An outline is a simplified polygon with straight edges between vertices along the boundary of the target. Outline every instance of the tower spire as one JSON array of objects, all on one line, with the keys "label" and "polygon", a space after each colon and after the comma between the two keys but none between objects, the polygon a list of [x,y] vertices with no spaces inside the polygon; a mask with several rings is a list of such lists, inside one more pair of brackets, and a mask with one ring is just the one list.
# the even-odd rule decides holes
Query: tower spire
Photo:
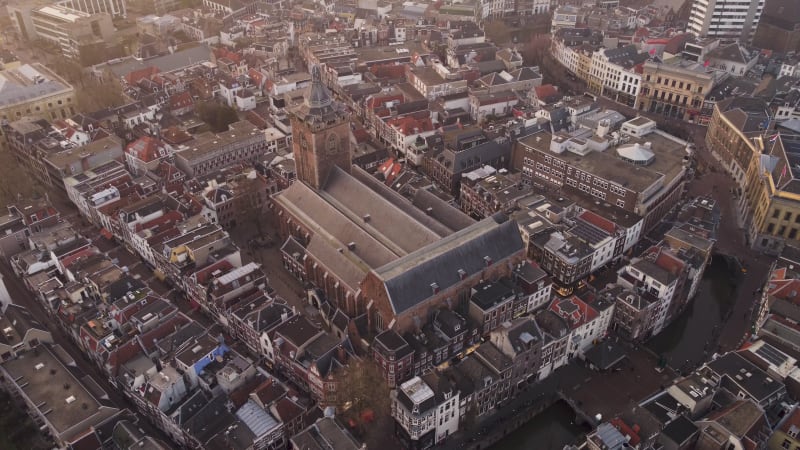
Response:
[{"label": "tower spire", "polygon": [[332,100],[328,91],[322,81],[322,73],[319,65],[314,65],[311,70],[312,80],[311,86],[304,98],[306,106],[312,109],[321,109],[331,105]]}]

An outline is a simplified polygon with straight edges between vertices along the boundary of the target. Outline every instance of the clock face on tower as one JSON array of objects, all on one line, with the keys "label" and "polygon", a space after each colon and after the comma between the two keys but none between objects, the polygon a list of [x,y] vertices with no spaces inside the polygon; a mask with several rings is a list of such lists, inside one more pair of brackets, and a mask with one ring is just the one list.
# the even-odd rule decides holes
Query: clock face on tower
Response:
[{"label": "clock face on tower", "polygon": [[300,133],[300,147],[304,150],[308,148],[308,142],[306,137],[305,134]]},{"label": "clock face on tower", "polygon": [[327,138],[326,146],[326,150],[328,154],[333,155],[337,154],[339,150],[339,142],[338,138],[335,134],[331,133]]}]

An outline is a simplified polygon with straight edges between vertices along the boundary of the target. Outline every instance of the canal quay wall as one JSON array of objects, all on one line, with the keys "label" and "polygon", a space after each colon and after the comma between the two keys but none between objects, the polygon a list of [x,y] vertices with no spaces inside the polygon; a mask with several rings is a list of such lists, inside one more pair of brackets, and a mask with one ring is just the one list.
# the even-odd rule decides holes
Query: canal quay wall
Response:
[{"label": "canal quay wall", "polygon": [[542,395],[536,400],[530,402],[527,406],[524,403],[521,410],[513,410],[508,412],[511,417],[501,418],[489,418],[486,422],[492,422],[491,425],[481,423],[482,428],[479,436],[473,438],[467,442],[447,442],[454,445],[446,445],[446,448],[456,448],[470,450],[482,450],[487,449],[496,444],[518,429],[522,427],[526,424],[562,398],[559,394],[554,393],[547,395]]},{"label": "canal quay wall", "polygon": [[560,390],[548,392],[533,387],[523,392],[501,409],[493,416],[488,417],[476,425],[481,430],[468,440],[459,439],[455,436],[444,444],[444,449],[485,450],[498,443],[517,430],[525,426],[543,412],[560,401],[566,403],[573,412],[575,424],[585,425],[593,429],[598,425],[597,420],[589,413],[583,410],[578,401],[570,397]]}]

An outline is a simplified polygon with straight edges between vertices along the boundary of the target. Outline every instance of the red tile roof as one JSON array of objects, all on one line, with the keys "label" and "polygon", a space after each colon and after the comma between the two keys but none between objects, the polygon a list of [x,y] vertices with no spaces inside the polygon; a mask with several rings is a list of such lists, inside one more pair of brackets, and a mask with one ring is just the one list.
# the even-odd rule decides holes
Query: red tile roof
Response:
[{"label": "red tile roof", "polygon": [[385,107],[385,104],[389,102],[395,102],[402,103],[404,102],[404,98],[402,94],[396,94],[392,95],[388,95],[374,96],[369,98],[367,102],[367,109],[372,109],[381,108]]},{"label": "red tile roof", "polygon": [[596,227],[601,229],[611,235],[613,235],[616,228],[614,223],[590,211],[586,210],[579,217],[586,222]]},{"label": "red tile roof", "polygon": [[90,247],[83,249],[78,252],[65,256],[61,260],[61,264],[64,268],[68,268],[80,258],[92,255],[98,253],[96,247]]},{"label": "red tile roof", "polygon": [[541,99],[556,95],[558,94],[558,88],[551,84],[545,84],[540,86],[535,87],[535,93],[537,98]]},{"label": "red tile roof", "polygon": [[434,130],[433,124],[430,117],[427,117],[418,119],[410,116],[407,116],[390,120],[386,123],[390,126],[396,127],[402,136],[409,136],[425,132]]},{"label": "red tile roof", "polygon": [[674,255],[666,251],[662,250],[659,254],[655,261],[655,264],[674,275],[680,273],[684,269],[685,265],[683,261]]},{"label": "red tile roof", "polygon": [[282,386],[276,383],[273,379],[270,379],[265,381],[255,389],[253,393],[263,405],[267,406],[279,399],[286,394],[286,389]]},{"label": "red tile roof", "polygon": [[163,142],[157,138],[149,136],[143,136],[126,146],[125,151],[132,156],[146,163],[157,160],[163,157],[167,156],[167,151]]},{"label": "red tile roof", "polygon": [[288,398],[284,397],[279,400],[274,406],[274,409],[278,417],[282,422],[287,423],[291,422],[298,417],[302,415],[305,411],[304,409]]},{"label": "red tile roof", "polygon": [[571,328],[575,329],[595,319],[599,315],[597,311],[575,295],[565,299],[555,299],[550,306],[551,310],[569,322]]},{"label": "red tile roof", "polygon": [[377,65],[370,68],[370,70],[376,77],[381,78],[401,78],[405,77],[406,65],[385,64],[387,65]]},{"label": "red tile roof", "polygon": [[254,84],[260,88],[263,86],[264,81],[265,77],[264,74],[255,69],[252,68],[248,70],[248,76],[253,80]]},{"label": "red tile roof", "polygon": [[217,59],[225,58],[229,60],[235,64],[239,64],[242,58],[240,54],[231,51],[223,47],[214,48],[213,52]]},{"label": "red tile roof", "polygon": [[150,79],[154,75],[160,71],[157,67],[152,66],[141,69],[133,71],[127,74],[125,78],[128,84],[133,85],[138,84],[138,82],[144,79]]},{"label": "red tile roof", "polygon": [[224,273],[233,269],[232,264],[226,260],[221,260],[208,266],[195,273],[196,278],[198,285],[205,285],[209,280],[211,273],[217,270],[220,270]]},{"label": "red tile roof", "polygon": [[183,220],[183,215],[177,211],[171,210],[163,215],[147,222],[137,224],[134,231],[138,232],[142,230],[154,228],[162,225],[169,224],[174,224],[179,222]]},{"label": "red tile roof", "polygon": [[193,105],[194,101],[190,92],[189,91],[185,91],[180,93],[172,95],[169,99],[170,107],[171,110],[179,109],[187,107]]},{"label": "red tile roof", "polygon": [[622,419],[618,418],[613,418],[610,422],[613,426],[619,430],[622,434],[630,437],[629,443],[634,447],[638,445],[640,441],[640,437],[637,432],[631,427],[626,424]]}]

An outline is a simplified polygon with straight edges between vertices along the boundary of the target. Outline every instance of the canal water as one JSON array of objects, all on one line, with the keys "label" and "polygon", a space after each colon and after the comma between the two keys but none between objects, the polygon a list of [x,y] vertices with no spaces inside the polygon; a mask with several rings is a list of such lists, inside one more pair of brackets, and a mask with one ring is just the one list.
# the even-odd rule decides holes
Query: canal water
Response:
[{"label": "canal water", "polygon": [[564,400],[559,400],[536,416],[530,421],[488,449],[495,450],[561,450],[566,445],[573,444],[582,436],[592,430],[588,424],[579,425],[575,424],[575,414],[571,407]]},{"label": "canal water", "polygon": [[715,254],[705,272],[697,294],[678,317],[660,333],[647,342],[646,346],[662,357],[671,368],[679,370],[697,366],[708,359],[716,350],[720,331],[736,300],[737,289],[742,277],[741,269],[737,261],[723,255]]}]

